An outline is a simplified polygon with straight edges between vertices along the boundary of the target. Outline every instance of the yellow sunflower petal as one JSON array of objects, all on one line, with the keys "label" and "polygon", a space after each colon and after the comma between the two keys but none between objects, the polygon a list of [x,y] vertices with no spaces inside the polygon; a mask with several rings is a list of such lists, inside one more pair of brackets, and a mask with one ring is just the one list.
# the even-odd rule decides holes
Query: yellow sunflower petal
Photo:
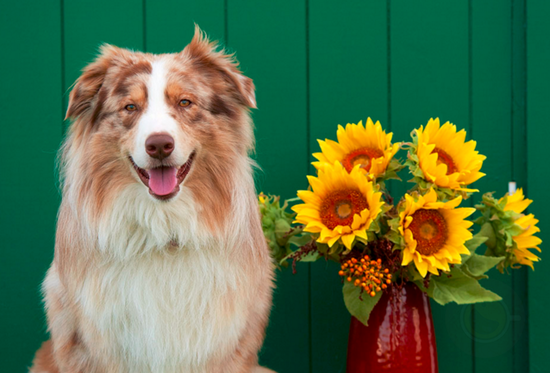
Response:
[{"label": "yellow sunflower petal", "polygon": [[341,237],[342,239],[342,241],[347,249],[350,250],[352,249],[352,244],[355,238],[355,235],[353,234],[348,234],[350,235],[345,235]]},{"label": "yellow sunflower petal", "polygon": [[479,171],[486,157],[478,153],[475,149],[476,143],[472,141],[465,142],[466,132],[463,130],[457,132],[456,126],[448,122],[441,126],[438,118],[429,121],[425,128],[421,127],[416,131],[418,142],[416,152],[419,159],[419,165],[427,180],[431,181],[440,187],[455,189],[461,189],[477,180],[483,176]]},{"label": "yellow sunflower petal", "polygon": [[405,250],[404,249],[403,254],[402,266],[405,266],[409,264],[413,259],[413,255],[410,250]]},{"label": "yellow sunflower petal", "polygon": [[[503,211],[509,211],[511,210],[519,214],[523,212],[533,201],[529,199],[525,199],[522,188],[518,188],[515,193],[507,197],[507,201]],[[505,197],[499,200],[499,204]]]},{"label": "yellow sunflower petal", "polygon": [[416,268],[417,268],[419,272],[422,277],[425,277],[427,273],[428,265],[427,261],[423,261],[422,259],[415,256],[414,260]]},{"label": "yellow sunflower petal", "polygon": [[331,247],[343,236],[339,235],[337,235],[333,237],[328,240],[328,244],[330,248]]},{"label": "yellow sunflower petal", "polygon": [[428,267],[428,271],[433,274],[437,276],[438,274],[439,276],[439,272],[438,270],[435,266],[430,264]]},{"label": "yellow sunflower petal", "polygon": [[391,144],[392,133],[386,134],[379,121],[375,123],[368,117],[365,127],[361,122],[354,124],[347,124],[345,128],[339,124],[337,132],[338,143],[331,140],[318,140],[321,149],[321,153],[315,153],[314,157],[320,161],[312,164],[318,169],[322,167],[327,162],[332,164],[335,160],[340,162],[349,173],[355,165],[360,165],[363,172],[367,172],[372,178],[385,172],[390,162],[399,149],[399,144]]},{"label": "yellow sunflower petal", "polygon": [[371,181],[366,180],[361,170],[357,167],[348,173],[339,162],[335,161],[333,165],[326,163],[318,172],[318,177],[309,176],[308,179],[312,188],[312,191],[299,191],[298,196],[306,203],[293,206],[292,210],[297,213],[295,221],[306,225],[305,231],[319,234],[317,241],[321,243],[326,243],[331,247],[340,240],[350,250],[356,237],[366,240],[368,237],[366,231],[381,212],[382,201],[381,192],[375,192]]},{"label": "yellow sunflower petal", "polygon": [[440,270],[449,271],[449,263],[461,263],[461,254],[470,254],[464,243],[472,237],[472,233],[467,228],[471,227],[472,222],[465,220],[476,209],[456,207],[462,201],[460,197],[448,202],[440,202],[434,190],[430,189],[426,195],[415,198],[407,194],[405,196],[405,205],[400,214],[400,231],[404,232],[405,246],[403,253],[403,265],[411,261],[406,261],[413,256],[415,265],[422,276],[429,272],[436,274]]},{"label": "yellow sunflower petal", "polygon": [[[307,176],[308,181],[312,188],[314,193],[318,196],[322,198],[326,192],[326,188],[324,184],[320,181],[320,179],[313,176]],[[298,197],[302,198],[300,195],[302,191],[298,192]]]},{"label": "yellow sunflower petal", "polygon": [[365,240],[368,240],[368,236],[367,235],[366,230],[357,229],[359,230],[355,230],[354,233],[356,236],[361,238]]}]

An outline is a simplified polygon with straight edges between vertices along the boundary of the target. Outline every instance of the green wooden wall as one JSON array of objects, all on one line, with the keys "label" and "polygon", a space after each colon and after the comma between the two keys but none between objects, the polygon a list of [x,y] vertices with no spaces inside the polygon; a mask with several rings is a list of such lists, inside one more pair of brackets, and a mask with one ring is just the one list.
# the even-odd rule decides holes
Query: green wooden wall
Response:
[{"label": "green wooden wall", "polygon": [[[535,202],[531,210],[540,219],[541,239],[550,242],[550,204],[545,197],[550,184],[544,151],[550,135],[549,87],[550,83],[550,2],[544,0],[342,0],[337,3],[325,0],[205,0],[199,1],[168,0],[25,0],[0,2],[0,147],[4,152],[0,183],[0,372],[24,372],[41,342],[47,338],[38,288],[52,257],[56,214],[59,199],[54,168],[55,156],[66,126],[63,122],[69,88],[102,42],[155,53],[179,51],[191,40],[194,22],[238,56],[245,73],[255,80],[259,110],[254,111],[257,142],[257,159],[264,170],[256,174],[258,189],[288,198],[307,185],[305,175],[312,172],[310,153],[317,150],[316,138],[335,137],[336,125],[373,117],[394,133],[394,140],[407,139],[411,129],[436,116],[467,129],[469,136],[477,140],[479,150],[488,157],[483,170],[489,175],[476,184],[480,189],[506,193],[508,181],[515,180]],[[523,268],[506,277],[494,272],[485,285],[503,296],[503,302],[471,306],[433,306],[441,372],[547,372],[550,295],[543,280],[550,272],[544,260],[533,273]],[[285,270],[277,275],[278,285],[267,338],[261,357],[262,363],[282,373],[344,373],[349,319],[342,300],[340,281],[332,264],[299,265],[296,276]],[[405,188],[394,183],[391,190],[399,195]]]}]

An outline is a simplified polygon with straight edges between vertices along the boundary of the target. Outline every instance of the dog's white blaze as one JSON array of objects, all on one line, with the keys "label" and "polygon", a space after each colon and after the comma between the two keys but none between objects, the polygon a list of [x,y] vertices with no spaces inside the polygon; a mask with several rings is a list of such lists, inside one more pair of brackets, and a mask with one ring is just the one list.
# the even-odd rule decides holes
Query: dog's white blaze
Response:
[{"label": "dog's white blaze", "polygon": [[174,138],[176,146],[171,156],[172,162],[180,166],[185,163],[191,151],[185,143],[186,137],[182,136],[181,129],[177,122],[170,114],[168,106],[165,97],[168,70],[167,69],[165,60],[161,58],[152,63],[152,72],[147,85],[148,102],[146,111],[140,119],[138,125],[136,140],[132,157],[137,165],[142,168],[150,168],[150,158],[145,149],[145,143],[148,137],[153,134],[166,133],[170,135]]}]

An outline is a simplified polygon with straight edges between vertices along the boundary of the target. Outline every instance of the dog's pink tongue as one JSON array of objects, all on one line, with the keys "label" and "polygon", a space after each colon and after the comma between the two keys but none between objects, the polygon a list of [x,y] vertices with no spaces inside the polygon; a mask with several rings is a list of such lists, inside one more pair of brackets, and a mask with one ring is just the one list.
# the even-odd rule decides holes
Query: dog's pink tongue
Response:
[{"label": "dog's pink tongue", "polygon": [[177,184],[177,180],[176,176],[177,170],[175,167],[161,167],[148,170],[149,176],[149,186],[152,191],[157,195],[161,196],[170,194],[173,191]]}]

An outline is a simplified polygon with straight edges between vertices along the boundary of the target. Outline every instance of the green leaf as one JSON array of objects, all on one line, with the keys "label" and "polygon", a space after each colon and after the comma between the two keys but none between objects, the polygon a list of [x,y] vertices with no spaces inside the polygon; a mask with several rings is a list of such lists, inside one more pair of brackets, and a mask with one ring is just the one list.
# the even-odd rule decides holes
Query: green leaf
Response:
[{"label": "green leaf", "polygon": [[292,236],[288,241],[289,243],[294,245],[298,247],[304,246],[312,240],[312,236],[308,234],[305,234],[301,236]]},{"label": "green leaf", "polygon": [[318,251],[312,251],[305,256],[300,259],[299,261],[302,262],[314,262],[320,258],[320,255]]},{"label": "green leaf", "polygon": [[424,177],[424,173],[423,172],[420,168],[416,168],[412,173],[415,177],[423,178]]},{"label": "green leaf", "polygon": [[401,218],[398,217],[391,219],[387,222],[391,229],[398,231],[398,230],[400,219]]},{"label": "green leaf", "polygon": [[433,299],[440,304],[444,305],[450,302],[455,302],[458,304],[469,304],[481,302],[500,301],[502,298],[496,294],[482,287],[477,280],[467,275],[457,267],[451,269],[450,278],[445,274],[438,276],[432,276],[431,280],[433,285]]},{"label": "green leaf", "polygon": [[478,233],[469,240],[464,243],[466,244],[464,244],[471,254],[474,254],[477,248],[483,244],[488,238],[485,236],[481,235]]},{"label": "green leaf", "polygon": [[466,262],[463,263],[461,269],[469,275],[474,278],[483,277],[488,270],[492,268],[506,258],[504,257],[492,257],[481,255],[473,253]]},{"label": "green leaf", "polygon": [[340,253],[346,250],[344,245],[339,241],[335,242],[332,247],[329,247],[328,254],[330,255]]},{"label": "green leaf", "polygon": [[506,240],[506,246],[508,247],[512,247],[513,245],[513,237],[509,232],[505,232]]},{"label": "green leaf", "polygon": [[397,180],[401,180],[398,175],[397,172],[393,171],[389,171],[384,174],[383,180],[387,180],[392,179]]},{"label": "green leaf", "polygon": [[412,282],[417,282],[423,283],[424,281],[424,277],[422,277],[416,268],[414,264],[415,263],[411,263],[407,266],[406,270],[407,269],[408,280]]},{"label": "green leaf", "polygon": [[433,298],[433,291],[434,287],[433,282],[430,282],[429,286],[430,287],[426,288],[424,283],[424,279],[420,279],[422,280],[416,280],[412,281],[419,289],[425,293],[430,297]]},{"label": "green leaf", "polygon": [[482,216],[479,217],[472,221],[475,223],[473,224],[480,225],[484,224],[485,220],[486,219]]},{"label": "green leaf", "polygon": [[365,232],[367,233],[368,241],[372,242],[377,240],[377,238],[376,234],[370,231]]},{"label": "green leaf", "polygon": [[290,231],[291,227],[291,226],[287,220],[285,219],[280,218],[275,220],[275,233],[279,233],[284,234]]},{"label": "green leaf", "polygon": [[284,256],[280,259],[279,260],[279,264],[285,263],[289,258],[290,260],[291,255],[292,255],[295,253],[291,251],[289,252]]},{"label": "green leaf", "polygon": [[387,239],[391,242],[395,244],[402,244],[402,237],[398,232],[391,230],[386,235]]},{"label": "green leaf", "polygon": [[371,223],[371,224],[368,229],[370,232],[379,233],[380,231],[380,227],[378,218]]},{"label": "green leaf", "polygon": [[[302,257],[297,261],[302,262],[313,262],[320,258],[321,257],[320,253],[316,250],[314,250]],[[299,251],[299,250],[295,252],[291,252],[282,259],[280,260],[280,264],[284,263],[289,259],[293,259],[293,255],[296,255]]]},{"label": "green leaf", "polygon": [[322,254],[328,254],[329,248],[328,244],[324,244],[317,242],[316,244],[317,248],[317,252],[318,251]]},{"label": "green leaf", "polygon": [[377,292],[376,296],[372,297],[365,292],[361,293],[361,288],[354,286],[352,282],[345,281],[343,288],[344,301],[347,308],[351,315],[355,317],[366,326],[368,325],[368,321],[370,314],[377,303],[380,300],[382,292]]},{"label": "green leaf", "polygon": [[522,234],[525,230],[526,229],[516,224],[515,224],[508,229],[507,228],[507,233],[508,233],[512,236],[516,236]]}]

